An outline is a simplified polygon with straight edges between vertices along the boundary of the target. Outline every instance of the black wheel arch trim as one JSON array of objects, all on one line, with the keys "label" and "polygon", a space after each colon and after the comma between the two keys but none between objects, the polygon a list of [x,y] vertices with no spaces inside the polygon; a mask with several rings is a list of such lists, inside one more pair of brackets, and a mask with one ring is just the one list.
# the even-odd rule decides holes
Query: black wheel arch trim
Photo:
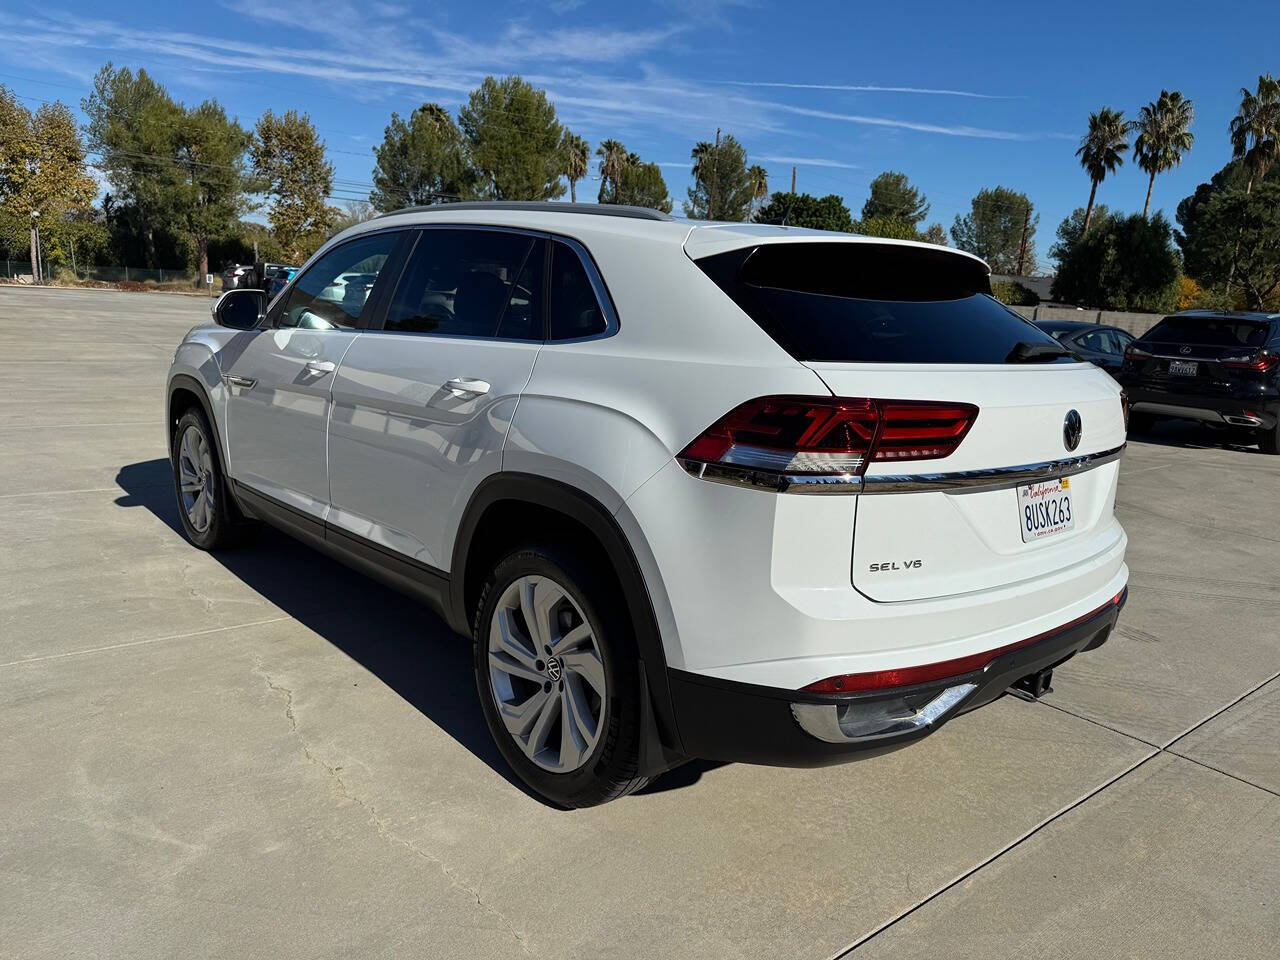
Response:
[{"label": "black wheel arch trim", "polygon": [[631,545],[613,515],[590,494],[562,482],[531,474],[504,472],[485,478],[474,491],[457,531],[452,558],[448,605],[450,626],[467,636],[471,632],[466,605],[466,568],[474,534],[488,508],[503,501],[524,502],[565,514],[583,525],[603,547],[614,568],[630,611],[639,653],[642,686],[648,689],[642,706],[643,730],[641,756],[641,775],[655,775],[685,760],[669,684],[667,663],[652,599]]},{"label": "black wheel arch trim", "polygon": [[166,392],[166,418],[167,450],[171,459],[173,451],[173,429],[174,425],[173,400],[176,390],[180,388],[195,395],[210,426],[214,433],[214,446],[217,451],[223,475],[229,478],[228,467],[219,429],[219,423],[213,414],[212,405],[209,399],[206,387],[196,378],[187,374],[175,374],[169,380]]}]

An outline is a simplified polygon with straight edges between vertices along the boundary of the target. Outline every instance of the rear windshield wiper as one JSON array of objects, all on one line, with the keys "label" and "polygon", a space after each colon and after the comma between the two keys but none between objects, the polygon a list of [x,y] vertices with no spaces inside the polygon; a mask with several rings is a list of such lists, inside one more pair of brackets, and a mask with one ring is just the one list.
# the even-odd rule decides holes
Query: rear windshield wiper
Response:
[{"label": "rear windshield wiper", "polygon": [[1019,340],[1005,358],[1005,363],[1024,363],[1045,362],[1071,354],[1057,343],[1033,343]]}]

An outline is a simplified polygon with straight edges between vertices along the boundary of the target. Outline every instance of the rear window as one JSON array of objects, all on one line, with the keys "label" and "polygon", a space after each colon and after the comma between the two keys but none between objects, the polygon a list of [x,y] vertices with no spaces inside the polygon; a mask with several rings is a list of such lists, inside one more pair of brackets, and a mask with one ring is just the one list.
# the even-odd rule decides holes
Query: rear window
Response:
[{"label": "rear window", "polygon": [[1008,362],[1077,362],[1049,336],[990,296],[989,277],[983,264],[942,250],[849,243],[785,243],[737,250],[696,261],[708,276],[793,357],[803,361],[844,362],[996,364]]},{"label": "rear window", "polygon": [[1210,318],[1179,316],[1170,316],[1162,320],[1143,337],[1142,341],[1233,347],[1259,347],[1267,343],[1269,324],[1230,318]]}]

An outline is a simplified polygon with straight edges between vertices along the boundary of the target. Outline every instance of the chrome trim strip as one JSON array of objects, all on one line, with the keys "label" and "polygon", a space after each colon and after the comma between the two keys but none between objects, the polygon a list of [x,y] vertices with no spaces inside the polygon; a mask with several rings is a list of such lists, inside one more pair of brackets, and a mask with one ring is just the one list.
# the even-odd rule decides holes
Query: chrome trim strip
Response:
[{"label": "chrome trim strip", "polygon": [[829,743],[866,742],[930,727],[953,710],[977,688],[978,683],[966,682],[945,688],[926,704],[910,713],[903,713],[904,705],[894,700],[857,700],[826,704],[796,702],[791,704],[792,713],[799,725],[812,736]]},{"label": "chrome trim strip", "polygon": [[709,464],[677,458],[680,465],[693,476],[701,479],[782,493],[859,495],[924,492],[973,493],[1012,488],[1027,483],[1050,480],[1081,473],[1120,459],[1126,444],[1109,450],[1052,461],[988,469],[927,474],[863,476],[783,474],[719,464]]}]

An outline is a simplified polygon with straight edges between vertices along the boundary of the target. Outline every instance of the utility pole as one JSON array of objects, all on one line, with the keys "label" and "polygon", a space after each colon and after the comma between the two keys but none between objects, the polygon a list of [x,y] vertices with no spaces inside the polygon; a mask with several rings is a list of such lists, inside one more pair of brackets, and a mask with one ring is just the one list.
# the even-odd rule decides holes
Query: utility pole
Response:
[{"label": "utility pole", "polygon": [[1031,208],[1028,202],[1026,209],[1018,256],[1017,267],[1017,276],[1026,276],[1027,246]]},{"label": "utility pole", "polygon": [[797,168],[793,165],[791,176],[791,194],[794,196],[796,193],[796,182]]},{"label": "utility pole", "polygon": [[40,275],[38,230],[37,223],[40,211],[31,210],[30,243],[30,256],[33,284],[40,284]]}]

